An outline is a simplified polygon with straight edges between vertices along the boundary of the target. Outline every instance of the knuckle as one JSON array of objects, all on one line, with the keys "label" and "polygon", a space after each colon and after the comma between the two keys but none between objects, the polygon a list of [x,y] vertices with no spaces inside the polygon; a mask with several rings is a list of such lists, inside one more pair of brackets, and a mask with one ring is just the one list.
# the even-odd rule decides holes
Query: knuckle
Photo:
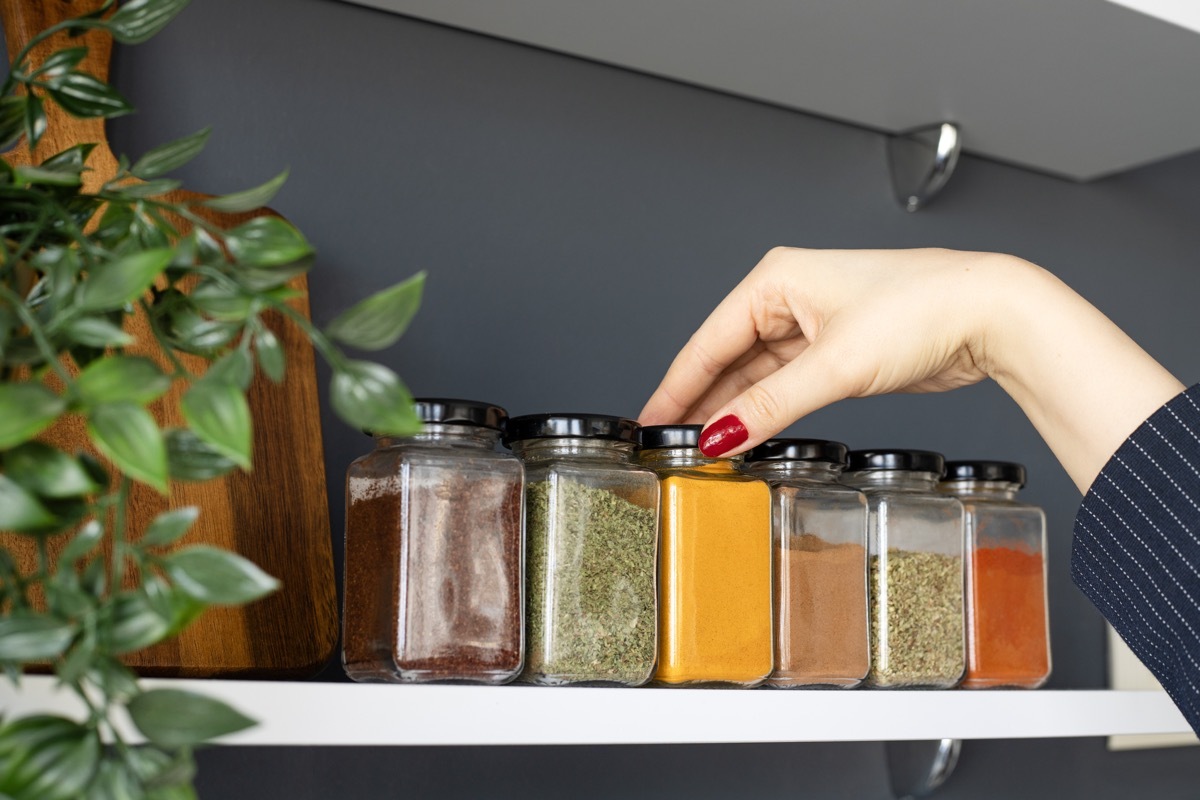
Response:
[{"label": "knuckle", "polygon": [[749,416],[760,426],[773,429],[781,423],[782,406],[774,395],[759,383],[748,388],[743,395],[743,405]]}]

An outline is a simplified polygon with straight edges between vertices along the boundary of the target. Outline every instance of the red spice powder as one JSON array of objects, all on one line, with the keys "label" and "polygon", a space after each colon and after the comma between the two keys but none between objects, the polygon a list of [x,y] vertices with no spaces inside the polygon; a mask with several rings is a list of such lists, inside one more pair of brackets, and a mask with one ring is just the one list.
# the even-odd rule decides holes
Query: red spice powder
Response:
[{"label": "red spice powder", "polygon": [[963,686],[976,688],[1002,686],[1037,687],[1048,677],[1050,669],[1047,628],[1044,564],[1041,554],[1003,547],[982,547],[973,552],[968,623],[968,666]]}]

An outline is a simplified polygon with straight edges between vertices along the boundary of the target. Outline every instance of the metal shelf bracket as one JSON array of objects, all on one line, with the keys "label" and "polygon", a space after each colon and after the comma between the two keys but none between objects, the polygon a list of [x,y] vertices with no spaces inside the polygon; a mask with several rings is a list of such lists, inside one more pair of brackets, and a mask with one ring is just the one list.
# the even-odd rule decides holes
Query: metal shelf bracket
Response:
[{"label": "metal shelf bracket", "polygon": [[955,170],[960,155],[962,138],[959,127],[955,123],[945,122],[923,127],[889,137],[887,144],[889,171],[894,192],[901,205],[909,212],[914,212],[926,206],[943,188]]},{"label": "metal shelf bracket", "polygon": [[914,800],[931,796],[946,780],[952,773],[956,765],[961,751],[962,741],[957,739],[942,739],[930,741],[894,741],[885,743],[889,779],[892,795],[895,800]]}]

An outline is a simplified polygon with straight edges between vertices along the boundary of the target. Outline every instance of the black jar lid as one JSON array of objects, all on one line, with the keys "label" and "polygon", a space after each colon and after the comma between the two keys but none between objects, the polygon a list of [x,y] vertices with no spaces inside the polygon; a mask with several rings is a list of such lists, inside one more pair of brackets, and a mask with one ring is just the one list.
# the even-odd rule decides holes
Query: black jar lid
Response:
[{"label": "black jar lid", "polygon": [[943,481],[960,480],[969,480],[1003,482],[1015,484],[1022,488],[1025,484],[1027,476],[1025,466],[1017,462],[994,461],[954,461],[946,463]]},{"label": "black jar lid", "polygon": [[702,425],[656,425],[643,427],[640,432],[640,444],[642,449],[698,448]]},{"label": "black jar lid", "polygon": [[848,446],[837,441],[799,438],[776,438],[758,445],[747,454],[746,462],[771,461],[787,461],[820,462],[845,466],[847,462]]},{"label": "black jar lid", "polygon": [[480,401],[440,398],[415,398],[414,405],[416,414],[423,423],[466,425],[471,425],[501,430],[508,415],[504,408]]},{"label": "black jar lid", "polygon": [[943,455],[932,451],[901,449],[860,450],[852,451],[848,454],[849,472],[896,470],[933,473],[939,476],[943,473],[945,464]]},{"label": "black jar lid", "polygon": [[505,425],[504,442],[508,444],[517,441],[544,438],[579,438],[600,439],[636,443],[639,424],[634,420],[617,416],[598,414],[548,413],[542,414],[524,415],[510,418]]}]

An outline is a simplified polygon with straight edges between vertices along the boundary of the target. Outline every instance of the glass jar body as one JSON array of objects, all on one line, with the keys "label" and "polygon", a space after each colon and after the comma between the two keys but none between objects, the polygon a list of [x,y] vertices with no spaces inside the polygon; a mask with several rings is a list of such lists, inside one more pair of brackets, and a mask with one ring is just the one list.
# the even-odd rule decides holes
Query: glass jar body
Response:
[{"label": "glass jar body", "polygon": [[863,493],[835,483],[841,467],[824,463],[759,462],[746,471],[769,482],[772,494],[772,529],[774,557],[775,666],[767,684],[779,688],[822,686],[849,688],[861,685],[870,667],[867,540],[868,504]]},{"label": "glass jar body", "polygon": [[546,685],[585,684],[641,685],[653,676],[657,644],[657,617],[658,483],[653,473],[631,463],[632,445],[601,440],[544,439],[516,442],[514,447],[526,465],[526,575],[527,659],[520,681]]},{"label": "glass jar body", "polygon": [[656,682],[665,685],[730,685],[748,687],[759,685],[772,673],[774,657],[772,607],[771,496],[766,482],[737,472],[730,460],[704,459],[696,449],[645,451],[641,462],[657,471],[662,485],[660,642]]},{"label": "glass jar body", "polygon": [[359,681],[429,682],[463,681],[498,684],[513,680],[521,671],[523,646],[522,601],[523,582],[522,567],[523,469],[517,458],[495,451],[497,433],[468,425],[429,425],[420,437],[380,440],[376,450],[352,463],[347,474],[343,664],[348,676]]},{"label": "glass jar body", "polygon": [[965,670],[965,614],[964,515],[962,504],[954,497],[935,494],[936,474],[881,470],[848,474],[846,482],[866,493],[869,511],[868,534],[872,661],[866,684],[875,687],[893,688],[912,687],[951,688],[959,684]]},{"label": "glass jar body", "polygon": [[1045,516],[1040,508],[1016,501],[1016,485],[976,481],[956,481],[942,484],[943,490],[954,494],[963,503],[966,515],[967,555],[967,668],[963,683],[964,688],[1016,687],[1036,688],[1044,684],[1051,673],[1047,593]]}]

